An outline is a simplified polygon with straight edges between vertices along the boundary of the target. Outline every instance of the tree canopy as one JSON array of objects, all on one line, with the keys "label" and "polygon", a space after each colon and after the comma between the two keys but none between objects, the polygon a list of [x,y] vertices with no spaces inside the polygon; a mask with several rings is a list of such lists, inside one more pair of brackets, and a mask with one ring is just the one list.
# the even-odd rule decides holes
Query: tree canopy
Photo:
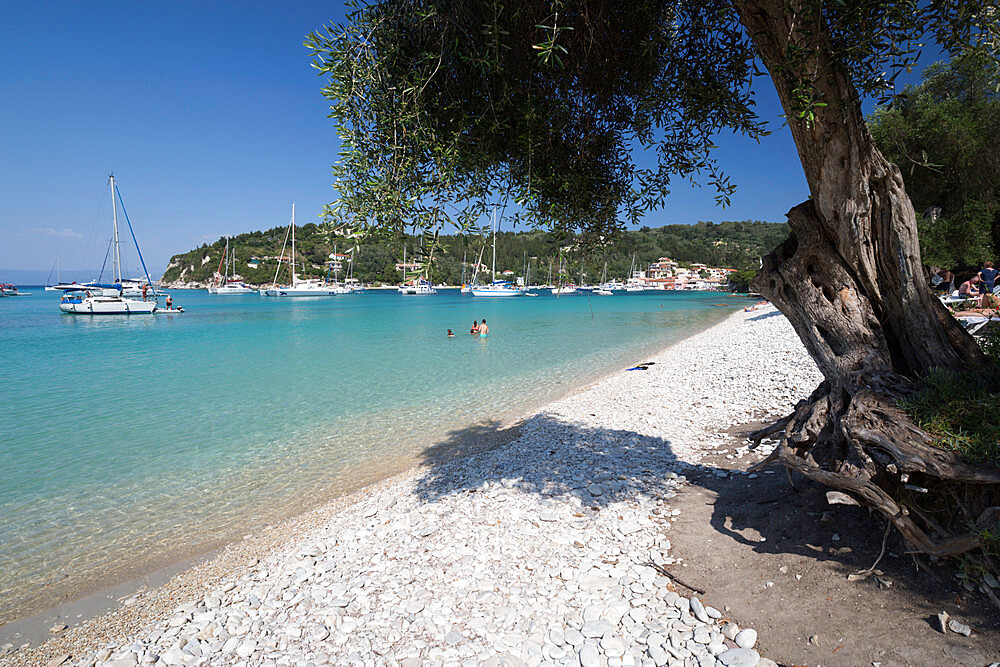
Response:
[{"label": "tree canopy", "polygon": [[940,62],[927,67],[921,84],[907,87],[891,105],[877,108],[869,120],[873,136],[882,153],[901,168],[908,193],[917,211],[926,213],[918,221],[922,255],[925,263],[948,268],[980,265],[983,260],[1000,258],[1000,71],[982,51],[972,50],[948,62]]},{"label": "tree canopy", "polygon": [[[714,187],[719,201],[726,204],[734,187],[713,156],[713,135],[729,129],[755,140],[767,131],[755,112],[753,84],[765,72],[743,20],[755,3],[723,0],[636,1],[631,2],[528,0],[503,4],[484,0],[384,0],[354,5],[345,23],[321,29],[307,38],[343,146],[334,171],[338,199],[325,210],[327,220],[344,233],[400,231],[407,225],[430,230],[448,223],[468,231],[497,197],[513,196],[522,214],[536,225],[581,232],[597,244],[664,203],[673,179],[687,179]],[[883,96],[892,92],[896,75],[915,64],[921,40],[931,37],[949,49],[995,38],[999,18],[974,1],[797,1],[788,5],[792,32],[818,35],[821,48],[846,71],[857,94]],[[794,123],[810,123],[816,109],[832,102],[813,84],[829,74],[806,65],[816,54],[800,40],[787,40],[781,67],[769,73],[789,88]],[[637,151],[656,158],[651,167],[640,167],[634,158]]]},{"label": "tree canopy", "polygon": [[[862,114],[862,99],[894,97],[897,75],[916,65],[924,41],[935,41],[950,57],[974,47],[996,64],[1000,43],[1000,10],[979,0],[638,0],[634,2],[526,0],[503,4],[490,0],[378,0],[355,7],[346,21],[307,38],[343,145],[334,171],[338,198],[326,211],[329,223],[343,233],[398,232],[410,224],[431,234],[450,221],[462,231],[472,227],[496,193],[511,197],[531,223],[569,233],[594,246],[611,241],[625,224],[664,204],[673,178],[706,182],[724,204],[734,188],[715,160],[712,138],[722,131],[740,132],[753,141],[767,131],[754,108],[754,85],[762,76],[774,83],[811,195],[788,212],[790,237],[764,259],[752,285],[781,309],[824,375],[824,382],[788,416],[755,436],[780,435],[772,457],[813,480],[845,490],[881,512],[917,550],[943,557],[987,547],[984,529],[1000,531],[1000,469],[981,467],[944,448],[900,410],[899,401],[927,371],[985,371],[990,363],[932,293],[922,276],[916,220],[899,168],[879,152]],[[929,493],[914,501],[913,487]]]}]

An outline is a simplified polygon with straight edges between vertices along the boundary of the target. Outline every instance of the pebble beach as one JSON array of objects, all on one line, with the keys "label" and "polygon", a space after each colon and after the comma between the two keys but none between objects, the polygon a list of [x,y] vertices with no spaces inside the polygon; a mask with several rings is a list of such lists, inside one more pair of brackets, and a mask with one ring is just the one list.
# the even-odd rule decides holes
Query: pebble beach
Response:
[{"label": "pebble beach", "polygon": [[[822,379],[785,317],[768,305],[727,319],[646,359],[644,368],[617,373],[528,415],[519,424],[482,428],[476,438],[499,444],[434,456],[407,473],[341,499],[265,535],[249,535],[213,560],[182,574],[159,589],[140,592],[109,613],[64,630],[39,648],[3,647],[0,662],[12,665],[346,665],[428,665],[739,666],[774,665],[761,648],[753,621],[685,586],[685,572],[698,568],[697,560],[671,556],[671,530],[679,511],[670,504],[695,473],[735,474],[703,465],[705,454],[732,446],[732,427],[784,415]],[[731,455],[757,461],[768,453],[767,444],[751,452],[741,446]],[[469,433],[455,435],[455,443],[469,442]]]}]

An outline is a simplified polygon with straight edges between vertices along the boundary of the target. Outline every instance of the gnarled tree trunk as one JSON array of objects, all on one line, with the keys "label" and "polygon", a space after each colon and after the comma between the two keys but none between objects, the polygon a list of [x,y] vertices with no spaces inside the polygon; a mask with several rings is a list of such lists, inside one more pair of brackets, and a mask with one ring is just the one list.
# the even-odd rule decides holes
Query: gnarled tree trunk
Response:
[{"label": "gnarled tree trunk", "polygon": [[[885,515],[915,547],[930,554],[946,555],[978,548],[978,536],[966,526],[994,518],[989,502],[983,499],[964,508],[976,514],[957,532],[906,501],[914,489],[936,491],[953,484],[1000,485],[1000,471],[967,465],[954,454],[932,447],[931,440],[894,405],[918,375],[933,368],[964,370],[980,368],[988,363],[978,346],[931,293],[921,265],[914,210],[905,192],[900,171],[877,151],[864,120],[859,99],[844,69],[830,58],[822,18],[813,17],[808,25],[798,25],[793,3],[777,0],[737,0],[736,8],[778,90],[809,185],[811,199],[788,212],[791,237],[765,259],[754,285],[787,316],[826,379],[791,415],[756,436],[782,434],[774,456],[783,464],[815,480],[850,492]],[[814,122],[798,121],[794,98],[795,80],[808,74],[823,105],[815,108]],[[812,55],[789,72],[788,40]]]}]

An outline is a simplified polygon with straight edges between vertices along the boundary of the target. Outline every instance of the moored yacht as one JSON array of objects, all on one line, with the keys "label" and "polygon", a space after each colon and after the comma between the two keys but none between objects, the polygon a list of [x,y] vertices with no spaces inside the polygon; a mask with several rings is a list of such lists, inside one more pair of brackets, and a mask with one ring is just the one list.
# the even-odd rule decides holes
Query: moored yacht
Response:
[{"label": "moored yacht", "polygon": [[84,314],[91,315],[114,314],[152,314],[157,310],[157,303],[153,301],[146,301],[116,296],[92,295],[91,291],[80,290],[76,291],[66,291],[60,301],[60,311],[70,314]]},{"label": "moored yacht", "polygon": [[[220,266],[216,273],[218,277],[214,285],[208,288],[209,294],[222,295],[235,295],[250,294],[256,292],[255,289],[247,285],[241,280],[237,278],[235,268],[236,263],[235,254],[235,247],[230,251],[229,237],[227,235],[225,248],[223,257],[220,261]],[[222,267],[224,261],[225,263],[225,274],[222,273]],[[229,268],[232,267],[232,276]]]},{"label": "moored yacht", "polygon": [[471,287],[471,293],[477,297],[514,297],[521,296],[527,291],[519,287],[515,287],[510,281],[496,280],[496,241],[497,233],[496,208],[494,208],[492,222],[492,233],[493,237],[492,250],[492,270],[493,280],[491,284],[487,285],[478,285],[474,283]]},{"label": "moored yacht", "polygon": [[472,295],[479,297],[511,297],[522,296],[525,294],[525,290],[519,287],[514,286],[508,281],[495,281],[489,285],[478,285],[471,288]]},{"label": "moored yacht", "polygon": [[295,271],[295,206],[293,202],[292,207],[292,217],[285,241],[291,233],[291,254],[289,261],[291,280],[289,285],[278,285],[277,281],[280,271],[285,249],[285,244],[283,244],[272,287],[260,289],[260,295],[275,297],[301,297],[334,296],[341,292],[335,287],[316,279],[300,280]]},{"label": "moored yacht", "polygon": [[[109,285],[74,285],[70,287],[63,285],[55,286],[65,292],[60,302],[60,310],[67,314],[110,315],[153,314],[157,308],[155,288],[153,292],[154,300],[150,301],[128,298],[125,288],[127,284],[130,292],[136,288],[141,295],[144,283],[137,281],[127,281],[122,279],[121,256],[117,215],[117,206],[121,198],[112,173],[109,177],[112,202],[113,233],[111,249],[113,253],[113,282]],[[122,202],[123,213],[136,246],[136,250],[145,272],[145,265],[133,230]],[[147,272],[146,282],[147,290],[151,282]]]}]

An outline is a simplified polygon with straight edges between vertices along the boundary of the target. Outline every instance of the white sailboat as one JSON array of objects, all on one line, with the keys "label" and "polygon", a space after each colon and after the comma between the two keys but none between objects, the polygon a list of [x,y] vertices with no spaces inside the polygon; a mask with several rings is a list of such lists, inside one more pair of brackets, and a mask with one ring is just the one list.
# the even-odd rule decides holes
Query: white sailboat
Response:
[{"label": "white sailboat", "polygon": [[630,269],[630,273],[624,288],[626,292],[641,292],[646,290],[645,282],[639,277],[639,272],[636,268],[635,260],[637,255],[634,252]]},{"label": "white sailboat", "polygon": [[[60,254],[57,254],[57,258],[52,269],[51,269],[44,288],[45,291],[58,291],[57,285],[61,284]],[[56,273],[57,280],[55,284],[51,284],[50,280],[53,272]]]},{"label": "white sailboat", "polygon": [[[127,298],[122,288],[127,284],[122,278],[121,259],[117,213],[117,202],[120,197],[112,175],[109,176],[112,201],[113,221],[113,235],[112,240],[114,281],[110,288],[117,288],[117,294],[107,294],[107,286],[99,285],[74,285],[69,288],[62,285],[57,287],[65,292],[60,303],[60,311],[70,314],[87,314],[91,315],[104,314],[152,314],[157,310],[156,300],[150,301]],[[137,253],[145,271],[145,267],[133,230],[126,214],[126,221],[135,242]],[[141,293],[141,283],[137,281],[128,281],[138,284]],[[146,271],[147,284],[152,284]]]},{"label": "white sailboat", "polygon": [[[551,293],[556,296],[563,295],[568,295],[577,293],[577,287],[571,283],[561,284],[559,286],[550,288]],[[560,255],[559,271],[558,269],[560,281],[563,274],[562,261],[562,256]]]},{"label": "white sailboat", "polygon": [[[230,250],[229,237],[226,237],[226,244],[223,257],[220,261],[219,271],[217,270],[219,277],[214,286],[208,289],[209,294],[224,295],[237,295],[250,294],[256,291],[241,281],[235,278],[236,270],[235,247],[233,247],[230,256]],[[222,274],[222,263],[225,262],[225,274]],[[232,272],[233,278],[230,278],[230,267],[232,267]]]},{"label": "white sailboat", "polygon": [[607,268],[607,264],[605,261],[601,282],[598,287],[594,290],[594,294],[604,296],[612,296],[613,292],[611,286],[606,282]]},{"label": "white sailboat", "polygon": [[403,268],[403,282],[397,289],[398,293],[410,295],[425,295],[436,294],[436,290],[430,282],[422,278],[415,278],[408,282],[406,279],[406,248],[404,239]]},{"label": "white sailboat", "polygon": [[[291,236],[291,254],[289,261],[291,280],[289,285],[279,286],[277,282],[285,249],[284,241],[272,286],[270,288],[260,289],[260,293],[265,296],[280,297],[297,297],[334,296],[338,294],[338,290],[334,287],[327,285],[316,279],[300,280],[295,271],[295,204],[292,203],[292,216],[289,228]],[[288,232],[286,232],[286,242],[288,237]]]},{"label": "white sailboat", "polygon": [[493,280],[491,284],[483,286],[474,285],[471,290],[473,296],[482,297],[512,297],[523,296],[525,290],[515,286],[508,281],[498,281],[496,278],[496,238],[497,234],[496,213],[496,209],[494,207],[492,225],[493,242],[492,255],[492,274]]}]

